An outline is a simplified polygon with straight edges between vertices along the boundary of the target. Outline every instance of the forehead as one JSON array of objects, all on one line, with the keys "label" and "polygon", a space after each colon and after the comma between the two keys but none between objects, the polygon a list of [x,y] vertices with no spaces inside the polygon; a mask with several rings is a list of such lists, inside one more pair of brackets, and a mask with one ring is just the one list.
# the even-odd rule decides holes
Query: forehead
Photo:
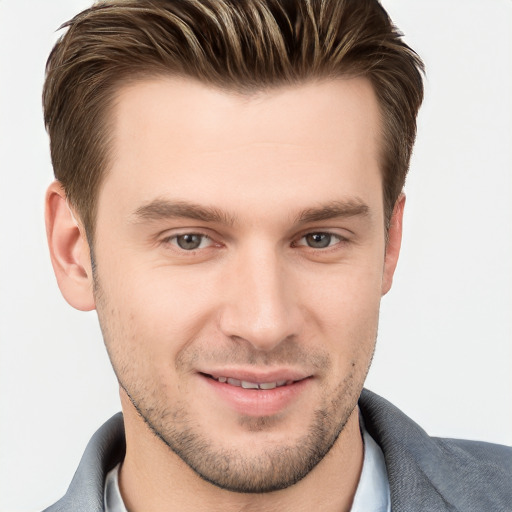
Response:
[{"label": "forehead", "polygon": [[308,196],[313,200],[337,200],[343,195],[372,194],[372,182],[378,185],[380,198],[379,146],[380,136],[379,108],[371,84],[364,78],[338,79],[285,87],[244,95],[209,87],[191,80],[167,77],[132,83],[119,91],[113,111],[113,149],[110,168],[100,194],[100,206],[102,196],[110,194],[120,206],[151,201],[157,196],[193,200],[197,202],[227,201],[259,204],[266,201],[292,201]]},{"label": "forehead", "polygon": [[379,132],[379,108],[371,83],[366,78],[342,78],[304,83],[292,86],[283,86],[247,94],[211,87],[191,79],[163,77],[132,82],[118,91],[113,114],[115,126],[114,131],[118,139],[133,135],[133,122],[138,123],[139,137],[158,124],[166,129],[162,136],[172,135],[176,143],[184,142],[189,150],[195,139],[199,140],[201,150],[206,149],[208,142],[214,149],[230,142],[234,144],[255,143],[312,143],[316,131],[316,143],[331,143],[342,144],[347,135],[351,140],[361,135],[361,128],[371,137]]}]

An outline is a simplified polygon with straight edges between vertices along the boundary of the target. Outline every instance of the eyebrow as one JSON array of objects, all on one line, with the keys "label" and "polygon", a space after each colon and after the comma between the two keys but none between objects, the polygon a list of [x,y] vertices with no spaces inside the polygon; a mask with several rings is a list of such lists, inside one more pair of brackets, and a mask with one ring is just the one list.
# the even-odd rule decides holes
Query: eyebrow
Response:
[{"label": "eyebrow", "polygon": [[[236,217],[214,207],[201,205],[186,201],[172,201],[164,199],[156,199],[137,208],[133,214],[134,222],[147,221],[154,221],[170,219],[192,219],[203,222],[212,223],[217,223],[232,226],[236,223]],[[360,198],[349,200],[333,201],[323,205],[306,209],[300,212],[295,218],[293,223],[302,224],[337,218],[347,218],[357,216],[368,216],[370,212],[369,208]]]},{"label": "eyebrow", "polygon": [[363,201],[358,198],[354,199],[341,201],[333,201],[321,206],[307,209],[303,211],[296,217],[295,222],[300,223],[307,223],[339,218],[346,218],[358,216],[362,216],[365,217],[370,215],[370,208]]},{"label": "eyebrow", "polygon": [[142,221],[154,221],[177,218],[195,219],[202,222],[226,224],[232,226],[235,222],[235,218],[229,215],[225,212],[214,207],[204,206],[186,201],[171,201],[163,199],[156,199],[137,208],[133,214],[135,222]]}]

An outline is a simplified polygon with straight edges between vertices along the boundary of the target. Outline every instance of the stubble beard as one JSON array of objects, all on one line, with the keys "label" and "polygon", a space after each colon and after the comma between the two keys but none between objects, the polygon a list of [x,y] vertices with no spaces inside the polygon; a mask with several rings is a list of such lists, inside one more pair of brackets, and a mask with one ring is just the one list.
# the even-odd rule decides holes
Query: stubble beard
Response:
[{"label": "stubble beard", "polygon": [[[296,483],[308,475],[333,447],[355,409],[369,365],[359,370],[352,364],[352,370],[324,400],[311,415],[310,424],[305,434],[285,445],[272,445],[256,453],[250,448],[244,453],[231,447],[217,446],[204,427],[195,424],[186,403],[178,401],[170,405],[166,398],[165,387],[156,382],[148,382],[137,375],[134,358],[127,357],[119,340],[126,337],[121,335],[113,344],[111,318],[103,318],[101,312],[110,310],[95,284],[97,310],[108,354],[119,383],[137,412],[155,436],[180,458],[202,479],[222,489],[239,493],[267,493],[284,489]],[[262,432],[272,428],[279,420],[273,417],[241,417],[239,426],[247,431]],[[313,363],[319,366],[331,365],[327,355]],[[303,358],[304,354],[296,354],[295,358]],[[194,355],[185,359],[194,359]]]},{"label": "stubble beard", "polygon": [[[183,404],[179,404],[171,411],[156,400],[150,401],[130,393],[120,380],[121,385],[135,409],[156,437],[160,439],[171,451],[177,455],[202,479],[222,489],[239,493],[267,493],[287,488],[304,478],[329,452],[342,432],[357,403],[357,396],[347,404],[347,398],[352,395],[342,384],[335,400],[329,405],[314,412],[312,421],[306,433],[290,445],[272,446],[258,453],[245,454],[231,448],[215,446],[215,441],[207,436],[200,427],[195,425]],[[251,418],[247,417],[240,420],[241,426],[250,431],[263,432],[274,424],[274,417]]]}]

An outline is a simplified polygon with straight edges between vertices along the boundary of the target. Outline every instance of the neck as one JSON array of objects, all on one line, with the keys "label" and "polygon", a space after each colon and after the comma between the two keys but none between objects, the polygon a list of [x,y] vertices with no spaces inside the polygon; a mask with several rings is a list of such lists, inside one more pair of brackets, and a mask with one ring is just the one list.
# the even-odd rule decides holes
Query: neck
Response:
[{"label": "neck", "polygon": [[293,510],[297,512],[316,510],[331,512],[349,511],[356,491],[363,464],[363,445],[359,427],[358,411],[356,407],[334,445],[321,462],[304,478],[288,488],[270,493],[246,494],[227,491],[203,480],[158,438],[150,430],[126,398],[122,397],[127,446],[126,456],[119,474],[120,490],[127,508],[132,512],[152,511],[156,512],[172,510],[178,512],[206,511],[211,512],[262,512],[272,510]]}]

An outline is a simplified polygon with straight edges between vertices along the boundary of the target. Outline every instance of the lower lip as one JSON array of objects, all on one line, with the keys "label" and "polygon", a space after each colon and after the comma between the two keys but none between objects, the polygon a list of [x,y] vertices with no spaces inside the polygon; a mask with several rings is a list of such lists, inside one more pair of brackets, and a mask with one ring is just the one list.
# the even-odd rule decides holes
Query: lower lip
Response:
[{"label": "lower lip", "polygon": [[221,383],[213,378],[201,375],[202,380],[227,403],[234,410],[239,414],[256,417],[269,416],[278,414],[298,400],[300,394],[304,392],[311,379],[309,378],[297,381],[292,384],[279,387],[269,390],[264,390],[246,389],[225,383]]}]

